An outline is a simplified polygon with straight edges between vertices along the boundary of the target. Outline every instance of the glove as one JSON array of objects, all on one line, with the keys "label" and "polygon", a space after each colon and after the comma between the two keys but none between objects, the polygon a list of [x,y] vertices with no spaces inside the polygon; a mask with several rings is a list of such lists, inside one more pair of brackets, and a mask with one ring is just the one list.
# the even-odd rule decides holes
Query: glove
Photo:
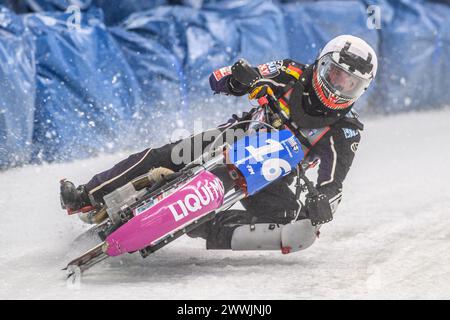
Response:
[{"label": "glove", "polygon": [[314,226],[332,221],[333,219],[332,211],[330,205],[327,195],[321,194],[311,196],[308,194],[306,199],[305,204],[306,209],[308,218],[311,220],[311,224]]},{"label": "glove", "polygon": [[251,89],[249,95],[249,99],[258,99],[266,95],[272,95],[274,94],[273,91],[270,86],[266,85],[261,85],[259,86],[254,87],[256,88]]},{"label": "glove", "polygon": [[239,59],[231,68],[232,76],[233,80],[237,81],[241,85],[248,89],[254,86],[255,82],[261,78],[258,72],[244,59]]}]

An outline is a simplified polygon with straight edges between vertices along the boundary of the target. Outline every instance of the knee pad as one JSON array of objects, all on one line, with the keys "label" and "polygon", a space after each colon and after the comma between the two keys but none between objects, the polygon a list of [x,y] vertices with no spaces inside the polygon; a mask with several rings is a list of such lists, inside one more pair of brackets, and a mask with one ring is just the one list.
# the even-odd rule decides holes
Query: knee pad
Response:
[{"label": "knee pad", "polygon": [[280,250],[281,246],[281,233],[282,225],[267,223],[260,223],[262,224],[246,225],[240,226],[234,230],[231,240],[231,250]]},{"label": "knee pad", "polygon": [[303,250],[311,246],[315,241],[317,237],[317,230],[315,226],[312,226],[310,219],[304,219],[300,220],[287,224],[283,226],[281,237],[282,248],[282,252],[285,254],[289,253]]},{"label": "knee pad", "polygon": [[252,225],[246,225],[240,226],[234,230],[231,241],[231,250],[281,250],[284,254],[304,250],[313,244],[316,238],[316,227],[312,226],[309,218],[284,225],[269,223],[264,223]]}]

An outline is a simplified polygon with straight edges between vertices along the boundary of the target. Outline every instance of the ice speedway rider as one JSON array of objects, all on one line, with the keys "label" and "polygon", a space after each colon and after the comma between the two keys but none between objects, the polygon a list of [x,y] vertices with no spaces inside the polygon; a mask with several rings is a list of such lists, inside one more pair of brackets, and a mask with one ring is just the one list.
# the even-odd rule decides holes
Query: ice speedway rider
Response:
[{"label": "ice speedway rider", "polygon": [[[290,174],[254,195],[241,201],[245,210],[228,210],[220,213],[213,219],[190,232],[190,237],[204,237],[208,249],[258,250],[282,249],[284,253],[297,251],[307,248],[316,240],[319,225],[332,220],[341,198],[343,182],[350,168],[360,140],[360,132],[363,127],[352,107],[374,79],[377,71],[377,56],[373,49],[362,39],[349,35],[341,35],[328,42],[312,65],[303,64],[289,59],[269,62],[254,68],[241,59],[233,65],[214,71],[210,77],[210,85],[213,92],[236,96],[248,94],[250,98],[259,98],[271,90],[280,101],[280,106],[299,129],[306,160],[320,159],[316,186],[322,206],[307,200],[299,215],[296,196],[289,186],[293,181],[295,174]],[[61,184],[61,201],[64,208],[75,211],[85,206],[102,204],[102,197],[133,179],[153,169],[155,177],[181,169],[184,164],[174,164],[171,159],[172,150],[183,143],[194,143],[194,136],[157,148],[149,148],[141,152],[131,155],[108,170],[97,174],[87,183],[76,188],[72,182],[66,181]],[[253,110],[238,117],[234,115],[226,124],[219,127],[221,131],[234,123],[251,118]],[[204,141],[202,147],[204,151],[211,141]],[[287,246],[282,242],[288,238],[291,244]],[[200,156],[193,154],[192,160]],[[290,223],[296,216],[298,221]]]}]

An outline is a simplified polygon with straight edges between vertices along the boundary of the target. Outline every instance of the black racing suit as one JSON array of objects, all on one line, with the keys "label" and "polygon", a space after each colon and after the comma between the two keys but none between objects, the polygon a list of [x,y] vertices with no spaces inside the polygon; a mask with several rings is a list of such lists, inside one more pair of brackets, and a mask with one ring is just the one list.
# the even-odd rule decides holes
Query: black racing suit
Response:
[{"label": "black racing suit", "polygon": [[[340,111],[330,111],[323,106],[315,94],[311,84],[313,66],[303,65],[288,59],[270,62],[257,67],[261,78],[257,85],[269,85],[282,101],[292,120],[299,128],[304,137],[305,153],[308,160],[320,159],[316,189],[320,192],[328,196],[333,213],[341,200],[342,185],[351,165],[360,140],[360,131],[364,128],[350,108]],[[216,218],[194,230],[190,235],[204,237],[207,241],[207,249],[230,249],[233,230],[241,224],[266,223],[287,224],[293,217],[299,206],[294,193],[289,187],[295,177],[291,174],[272,184],[253,196],[241,201],[246,210],[229,210],[218,214]],[[184,164],[174,164],[171,159],[172,151],[181,144],[194,143],[195,135],[182,141],[165,145],[159,148],[150,148],[135,154],[120,162],[110,169],[94,176],[84,187],[98,202],[105,195],[154,167],[162,166],[176,171],[182,168]],[[234,80],[229,67],[214,71],[210,78],[210,84],[213,92],[239,96],[248,93],[249,89]],[[234,115],[225,125],[218,127],[222,130],[232,123],[251,118],[251,113],[245,113],[240,117]],[[202,140],[202,148],[196,152],[192,147],[191,159],[197,158],[211,142]]]}]

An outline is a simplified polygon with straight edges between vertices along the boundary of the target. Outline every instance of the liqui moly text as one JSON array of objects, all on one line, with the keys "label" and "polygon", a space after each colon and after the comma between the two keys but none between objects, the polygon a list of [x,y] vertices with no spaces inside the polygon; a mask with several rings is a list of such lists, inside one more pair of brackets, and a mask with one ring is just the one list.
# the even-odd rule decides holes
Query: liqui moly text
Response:
[{"label": "liqui moly text", "polygon": [[106,240],[107,245],[107,249],[106,253],[111,256],[116,256],[126,252],[134,252],[150,245],[154,245],[166,237],[181,229],[220,207],[223,203],[225,191],[222,183],[219,178],[209,171],[201,171],[182,185],[173,190],[158,201],[149,205],[145,204],[134,217],[108,236]]},{"label": "liqui moly text", "polygon": [[220,198],[223,198],[224,193],[224,189],[221,181],[217,178],[213,180],[203,180],[198,183],[197,186],[193,186],[189,189],[190,193],[186,194],[183,199],[178,200],[174,203],[169,205],[168,207],[174,217],[175,221],[178,221],[189,215],[189,213],[194,213],[209,205],[211,202],[215,201]]}]

